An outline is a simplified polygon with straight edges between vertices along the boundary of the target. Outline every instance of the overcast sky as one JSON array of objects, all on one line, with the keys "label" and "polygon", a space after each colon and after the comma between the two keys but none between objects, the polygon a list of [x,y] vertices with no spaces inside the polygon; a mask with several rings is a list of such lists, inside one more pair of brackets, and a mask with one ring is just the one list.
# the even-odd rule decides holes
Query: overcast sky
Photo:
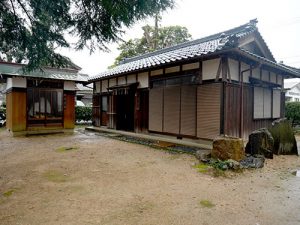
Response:
[{"label": "overcast sky", "polygon": [[[252,19],[257,18],[259,23],[257,25],[260,32],[277,61],[284,61],[285,64],[300,68],[300,0],[275,0],[271,1],[255,0],[244,1],[238,0],[211,0],[207,1],[199,0],[176,0],[176,8],[163,13],[160,26],[179,25],[187,27],[193,38],[196,39],[227,30],[246,23]],[[113,64],[114,60],[118,55],[117,44],[113,44],[109,45],[111,52],[107,53],[98,51],[90,55],[88,50],[79,51],[67,50],[62,50],[61,54],[68,56],[76,64],[82,67],[82,72],[92,76],[97,74],[106,70],[109,65]],[[147,24],[154,25],[153,19],[148,19],[139,22],[129,29],[125,29],[125,33],[122,38],[125,40],[132,38],[141,37],[142,33],[141,27]]]}]

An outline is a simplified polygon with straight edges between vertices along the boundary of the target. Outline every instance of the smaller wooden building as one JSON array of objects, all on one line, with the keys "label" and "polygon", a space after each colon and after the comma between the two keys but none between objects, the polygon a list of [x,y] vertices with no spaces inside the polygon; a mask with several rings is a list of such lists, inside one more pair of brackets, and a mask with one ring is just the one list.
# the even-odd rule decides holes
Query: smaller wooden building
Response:
[{"label": "smaller wooden building", "polygon": [[180,138],[185,137],[212,139],[221,134],[238,137],[247,138],[249,133],[256,129],[269,126],[274,120],[284,116],[284,99],[283,82],[284,78],[299,77],[300,73],[292,68],[276,62],[270,50],[256,27],[257,20],[253,20],[238,27],[206,37],[128,59],[116,67],[91,78],[89,81],[94,83],[93,110],[93,120],[95,126],[106,126],[110,128],[138,132],[147,132],[174,135]]},{"label": "smaller wooden building", "polygon": [[24,65],[20,64],[0,61],[0,74],[2,78],[6,80],[6,125],[7,129],[15,135],[21,134],[41,132],[60,131],[69,131],[74,128],[75,120],[75,100],[76,82],[82,82],[86,81],[86,77],[82,77],[79,73],[80,67],[73,65],[68,68],[60,69],[52,68],[48,67],[28,73],[23,70]]}]

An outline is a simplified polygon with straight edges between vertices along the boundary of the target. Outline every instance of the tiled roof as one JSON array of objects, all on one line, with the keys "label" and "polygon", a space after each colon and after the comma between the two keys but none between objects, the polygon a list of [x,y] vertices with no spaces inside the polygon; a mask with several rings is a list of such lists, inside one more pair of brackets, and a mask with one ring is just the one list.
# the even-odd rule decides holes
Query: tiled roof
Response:
[{"label": "tiled roof", "polygon": [[248,23],[238,27],[219,33],[203,38],[183,43],[172,47],[166,48],[139,56],[124,60],[123,63],[107,71],[90,78],[89,81],[95,80],[101,78],[115,75],[144,69],[154,67],[172,62],[173,62],[205,55],[223,50],[232,48],[237,46],[237,43],[239,39],[253,32],[257,31],[256,22],[258,21],[254,20]]},{"label": "tiled roof", "polygon": [[64,80],[82,82],[86,82],[88,78],[88,76],[84,74],[80,74],[77,70],[71,69],[62,69],[46,68],[42,70],[36,70],[28,73],[23,71],[23,66],[25,66],[21,64],[2,62],[0,62],[0,75],[11,76],[33,77],[40,78],[42,78],[60,80]]}]

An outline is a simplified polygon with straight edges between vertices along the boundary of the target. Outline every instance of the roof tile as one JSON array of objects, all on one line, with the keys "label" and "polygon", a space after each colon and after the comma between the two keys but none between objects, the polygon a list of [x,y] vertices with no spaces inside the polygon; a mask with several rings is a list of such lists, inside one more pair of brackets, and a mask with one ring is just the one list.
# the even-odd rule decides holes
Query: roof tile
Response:
[{"label": "roof tile", "polygon": [[[134,57],[124,60],[123,63],[107,71],[90,78],[89,81],[95,80],[120,74],[143,69],[154,67],[168,63],[181,60],[209,54],[217,52],[222,50],[235,48],[238,47],[238,39],[246,36],[252,33],[257,31],[256,20],[253,20],[248,23],[221,33],[216,34],[203,38],[187,42],[153,52],[144,54],[144,55]],[[278,63],[265,59],[275,64]],[[249,54],[255,55],[256,54],[246,52]],[[261,60],[262,56],[257,59]]]}]

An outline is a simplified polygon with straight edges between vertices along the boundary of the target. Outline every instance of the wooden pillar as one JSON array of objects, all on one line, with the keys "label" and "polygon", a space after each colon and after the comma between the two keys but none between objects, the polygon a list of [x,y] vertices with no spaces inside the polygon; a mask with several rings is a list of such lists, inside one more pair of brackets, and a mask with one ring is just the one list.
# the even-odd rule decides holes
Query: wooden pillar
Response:
[{"label": "wooden pillar", "polygon": [[64,128],[67,129],[73,129],[75,125],[75,91],[64,91]]},{"label": "wooden pillar", "polygon": [[228,63],[227,65],[228,61],[227,58],[223,57],[221,58],[222,70],[222,80],[223,82],[227,81],[227,75],[228,67]]}]

